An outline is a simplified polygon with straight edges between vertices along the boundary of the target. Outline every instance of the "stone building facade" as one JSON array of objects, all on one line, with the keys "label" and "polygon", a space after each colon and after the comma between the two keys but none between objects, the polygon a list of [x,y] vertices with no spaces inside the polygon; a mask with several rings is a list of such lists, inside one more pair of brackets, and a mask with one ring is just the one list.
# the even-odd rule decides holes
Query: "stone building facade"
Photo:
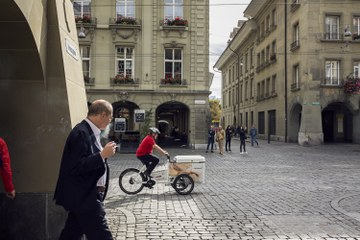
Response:
[{"label": "stone building facade", "polygon": [[239,25],[233,33],[227,47],[214,66],[222,71],[223,121],[224,125],[240,125],[250,128],[252,124],[256,125],[260,137],[270,140],[297,142],[302,145],[316,145],[326,142],[349,142],[360,143],[360,95],[359,91],[360,83],[359,76],[360,60],[358,52],[360,45],[359,35],[360,27],[360,5],[359,1],[316,1],[296,0],[292,1],[270,0],[252,0],[243,14],[249,20],[239,21]]},{"label": "stone building facade", "polygon": [[144,111],[148,114],[151,110],[150,125],[158,127],[162,133],[160,137],[160,143],[175,144],[195,147],[204,146],[206,137],[206,122],[209,116],[208,98],[211,81],[208,69],[209,62],[208,58],[209,44],[209,0],[156,1],[153,3],[143,0],[73,0],[73,4],[83,62],[84,79],[88,101],[100,98],[110,101],[114,108],[114,126],[110,132],[110,137],[121,142],[124,150],[132,148],[127,143],[133,140],[136,142],[143,126],[142,122],[136,119],[135,114]]}]

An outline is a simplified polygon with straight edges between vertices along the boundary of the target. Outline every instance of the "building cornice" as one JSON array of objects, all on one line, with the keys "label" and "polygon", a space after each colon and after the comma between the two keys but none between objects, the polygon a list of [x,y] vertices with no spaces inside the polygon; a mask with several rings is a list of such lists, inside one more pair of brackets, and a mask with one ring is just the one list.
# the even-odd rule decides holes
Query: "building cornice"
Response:
[{"label": "building cornice", "polygon": [[255,17],[264,6],[268,4],[271,0],[252,0],[247,7],[244,12],[244,17],[251,19]]},{"label": "building cornice", "polygon": [[215,68],[220,69],[223,67],[232,55],[235,55],[234,51],[235,51],[239,48],[247,41],[249,41],[249,36],[254,30],[255,32],[257,28],[256,23],[254,20],[250,19],[245,22],[237,32],[233,39],[229,42],[226,48],[217,61],[214,66]]}]

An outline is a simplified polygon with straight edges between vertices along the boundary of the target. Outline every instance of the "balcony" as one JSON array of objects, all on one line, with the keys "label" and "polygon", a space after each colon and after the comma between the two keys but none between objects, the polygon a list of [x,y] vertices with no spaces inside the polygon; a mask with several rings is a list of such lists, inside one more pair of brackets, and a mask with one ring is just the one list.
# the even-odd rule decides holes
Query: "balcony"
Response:
[{"label": "balcony", "polygon": [[330,33],[328,32],[323,34],[323,38],[322,41],[340,42],[344,42],[353,40],[354,39],[354,35],[350,35],[337,33]]},{"label": "balcony", "polygon": [[295,12],[300,6],[300,5],[297,0],[293,1],[293,3],[291,5],[291,12]]},{"label": "balcony", "polygon": [[292,51],[294,51],[300,48],[300,44],[299,40],[295,40],[292,44],[291,42],[290,49]]},{"label": "balcony", "polygon": [[276,53],[274,53],[270,55],[270,63],[272,63],[276,62],[277,58]]},{"label": "balcony", "polygon": [[136,18],[119,16],[120,17],[114,18],[110,18],[109,21],[109,28],[111,29],[112,35],[113,40],[115,40],[117,36],[124,40],[131,38],[132,36],[136,42],[138,38],[138,34],[141,29],[141,20]]},{"label": "balcony", "polygon": [[291,91],[294,91],[292,92],[300,90],[300,87],[298,82],[295,82],[291,84]]}]

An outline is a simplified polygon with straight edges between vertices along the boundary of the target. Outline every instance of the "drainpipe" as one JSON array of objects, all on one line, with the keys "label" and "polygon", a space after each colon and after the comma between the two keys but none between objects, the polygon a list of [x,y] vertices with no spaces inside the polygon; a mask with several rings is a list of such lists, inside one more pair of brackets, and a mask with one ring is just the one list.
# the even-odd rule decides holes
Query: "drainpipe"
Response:
[{"label": "drainpipe", "polygon": [[285,66],[285,73],[284,71],[285,77],[284,76],[285,97],[285,109],[285,142],[287,142],[288,128],[288,86],[287,75],[288,71],[287,60],[287,0],[284,0],[284,28],[285,26],[284,33],[284,42],[285,40],[284,49],[284,57],[285,63],[284,68]]}]

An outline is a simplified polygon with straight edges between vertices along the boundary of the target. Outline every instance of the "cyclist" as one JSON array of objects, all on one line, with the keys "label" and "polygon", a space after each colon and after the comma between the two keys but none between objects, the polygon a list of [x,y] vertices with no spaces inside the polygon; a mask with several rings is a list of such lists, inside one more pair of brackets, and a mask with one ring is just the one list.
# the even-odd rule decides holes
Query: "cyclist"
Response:
[{"label": "cyclist", "polygon": [[155,155],[152,154],[154,149],[164,154],[164,155],[168,155],[168,152],[164,150],[159,146],[155,142],[160,132],[157,128],[153,127],[150,127],[148,131],[148,135],[143,139],[138,148],[136,152],[136,156],[146,167],[147,168],[144,173],[147,181],[151,179],[151,173],[156,166],[159,162],[159,158]]}]

